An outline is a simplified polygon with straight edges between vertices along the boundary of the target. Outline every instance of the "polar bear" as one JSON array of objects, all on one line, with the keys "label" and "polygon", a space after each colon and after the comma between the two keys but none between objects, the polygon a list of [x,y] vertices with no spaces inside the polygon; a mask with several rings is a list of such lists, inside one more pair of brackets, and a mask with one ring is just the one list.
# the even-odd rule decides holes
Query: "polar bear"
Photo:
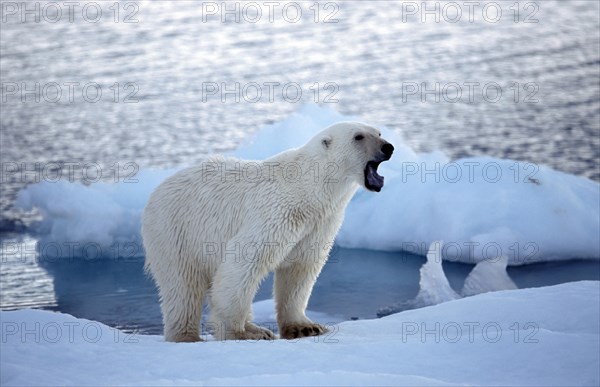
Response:
[{"label": "polar bear", "polygon": [[252,323],[251,304],[262,279],[271,271],[275,272],[274,291],[277,321],[281,338],[288,339],[323,334],[327,329],[305,317],[305,310],[314,284],[327,258],[334,239],[343,219],[345,208],[359,186],[379,192],[385,179],[377,173],[378,164],[391,158],[394,147],[382,138],[379,129],[360,123],[343,121],[326,128],[301,147],[288,150],[262,161],[251,161],[232,158],[212,157],[199,165],[182,170],[164,181],[151,195],[143,213],[142,234],[146,254],[145,267],[158,285],[166,341],[179,342],[200,341],[199,332],[203,302],[207,297],[211,314],[209,325],[216,340],[275,339],[272,331]]}]

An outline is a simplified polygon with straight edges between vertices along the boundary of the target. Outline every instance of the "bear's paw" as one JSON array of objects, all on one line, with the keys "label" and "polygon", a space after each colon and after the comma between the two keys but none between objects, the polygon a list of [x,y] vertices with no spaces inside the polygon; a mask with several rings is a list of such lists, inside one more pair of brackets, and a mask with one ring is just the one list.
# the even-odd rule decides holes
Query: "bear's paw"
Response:
[{"label": "bear's paw", "polygon": [[304,337],[317,336],[325,333],[329,330],[323,326],[319,324],[311,323],[291,323],[293,324],[288,324],[282,327],[280,335],[282,339],[295,339]]},{"label": "bear's paw", "polygon": [[235,335],[237,340],[273,340],[276,338],[274,333],[270,330],[259,326],[249,322],[246,322],[245,326],[245,330],[242,332],[236,332]]}]

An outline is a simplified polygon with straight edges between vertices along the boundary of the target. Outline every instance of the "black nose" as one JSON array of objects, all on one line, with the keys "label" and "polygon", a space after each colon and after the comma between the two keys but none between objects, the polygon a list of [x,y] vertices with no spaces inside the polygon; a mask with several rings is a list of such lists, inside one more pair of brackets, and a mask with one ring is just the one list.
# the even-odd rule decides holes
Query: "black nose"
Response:
[{"label": "black nose", "polygon": [[385,143],[381,148],[381,150],[387,157],[391,157],[392,153],[393,153],[394,149],[393,145],[389,143]]}]

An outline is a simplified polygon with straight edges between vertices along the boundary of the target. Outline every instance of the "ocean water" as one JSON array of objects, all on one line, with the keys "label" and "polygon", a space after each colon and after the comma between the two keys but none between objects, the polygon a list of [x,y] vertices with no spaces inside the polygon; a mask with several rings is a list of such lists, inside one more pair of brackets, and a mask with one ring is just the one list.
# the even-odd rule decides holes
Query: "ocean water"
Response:
[{"label": "ocean water", "polygon": [[[2,112],[0,116],[2,177],[1,225],[4,232],[20,229],[27,215],[13,209],[16,192],[37,179],[58,176],[81,180],[85,177],[111,179],[118,170],[123,177],[149,167],[172,167],[196,162],[208,154],[236,149],[264,125],[279,121],[305,104],[316,102],[375,125],[384,125],[401,133],[407,144],[418,151],[442,150],[452,157],[487,155],[548,165],[559,170],[600,180],[599,4],[595,1],[481,2],[478,8],[454,10],[443,2],[430,2],[425,6],[439,12],[427,15],[419,2],[346,1],[342,2],[296,2],[302,11],[299,21],[285,2],[271,12],[261,5],[261,17],[237,3],[239,13],[221,18],[225,10],[217,7],[217,15],[205,3],[194,1],[147,1],[119,3],[81,3],[72,13],[63,5],[59,18],[50,3],[38,2],[39,13],[3,7],[1,43]],[[220,92],[210,93],[216,83]],[[494,16],[499,5],[501,17]]]},{"label": "ocean water", "polygon": [[[264,126],[278,122],[305,105],[315,103],[399,133],[407,144],[419,152],[441,150],[452,158],[483,155],[547,165],[558,170],[600,181],[600,4],[594,1],[481,2],[471,17],[465,7],[459,20],[447,2],[427,2],[428,15],[418,2],[293,2],[285,16],[276,8],[272,22],[263,5],[261,18],[242,5],[223,21],[219,1],[216,14],[206,1],[142,1],[81,3],[71,19],[64,5],[59,18],[51,2],[30,3],[29,13],[3,4],[0,40],[0,73],[2,92],[0,123],[1,170],[0,223],[3,257],[10,256],[10,243],[33,247],[36,241],[27,236],[28,225],[40,216],[36,211],[26,212],[13,207],[19,191],[29,184],[40,181],[120,181],[148,168],[169,168],[196,163],[208,154],[231,151],[243,145]],[[142,261],[40,261],[34,256],[16,260],[2,259],[0,283],[3,309],[30,307],[58,310],[126,328],[152,332],[160,331],[160,317],[155,289],[141,269]],[[374,317],[378,308],[413,298],[418,289],[418,270],[424,259],[408,254],[342,250],[339,261],[327,265],[315,289],[310,308],[348,319]],[[520,288],[600,277],[598,263],[574,261],[529,265],[508,272]],[[472,266],[449,262],[445,267],[451,285],[458,289]],[[268,280],[256,299],[269,297]],[[294,3],[303,13],[296,21]],[[502,16],[493,16],[499,5]]]}]

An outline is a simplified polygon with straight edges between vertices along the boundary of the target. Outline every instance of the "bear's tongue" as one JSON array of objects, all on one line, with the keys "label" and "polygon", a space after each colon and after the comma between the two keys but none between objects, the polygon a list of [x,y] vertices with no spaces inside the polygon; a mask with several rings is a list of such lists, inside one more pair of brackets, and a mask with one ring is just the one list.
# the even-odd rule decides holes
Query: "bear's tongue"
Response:
[{"label": "bear's tongue", "polygon": [[367,188],[373,191],[379,192],[384,184],[384,177],[379,175],[377,172],[378,163],[371,161],[367,163],[365,170],[365,184]]}]

